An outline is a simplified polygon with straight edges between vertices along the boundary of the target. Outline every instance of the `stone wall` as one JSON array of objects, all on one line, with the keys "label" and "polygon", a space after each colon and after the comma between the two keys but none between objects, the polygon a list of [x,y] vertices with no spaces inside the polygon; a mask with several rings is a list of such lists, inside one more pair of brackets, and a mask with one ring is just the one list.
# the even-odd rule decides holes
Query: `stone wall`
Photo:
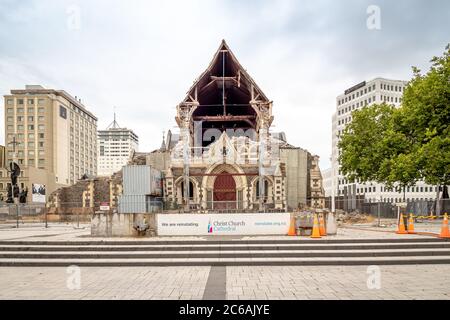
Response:
[{"label": "stone wall", "polygon": [[[108,237],[117,237],[156,236],[156,214],[124,214],[114,213],[96,212],[92,215],[91,224],[91,236]],[[134,227],[137,222],[144,222],[149,225],[149,229],[144,232],[138,232]]]},{"label": "stone wall", "polygon": [[117,207],[117,198],[122,192],[122,172],[120,171],[109,177],[98,177],[93,179],[79,180],[78,182],[71,186],[60,188],[50,194],[47,204],[49,214],[62,214],[66,215],[77,214],[93,214],[97,209],[98,211],[101,204],[107,202],[110,206],[112,211]]},{"label": "stone wall", "polygon": [[309,180],[308,163],[308,152],[300,148],[280,148],[280,153],[281,161],[285,163],[286,177],[286,181],[285,186],[288,210],[307,204]]}]

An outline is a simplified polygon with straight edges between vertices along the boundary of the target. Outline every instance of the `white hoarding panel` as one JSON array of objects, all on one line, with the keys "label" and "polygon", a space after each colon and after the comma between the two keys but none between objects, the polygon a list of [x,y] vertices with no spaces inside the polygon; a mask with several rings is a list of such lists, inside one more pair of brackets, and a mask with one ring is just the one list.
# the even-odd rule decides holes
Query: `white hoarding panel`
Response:
[{"label": "white hoarding panel", "polygon": [[163,236],[194,235],[285,235],[288,233],[290,221],[290,213],[269,213],[243,214],[157,214],[157,234]]},{"label": "white hoarding panel", "polygon": [[32,202],[43,203],[47,202],[46,201],[46,190],[45,185],[41,184],[32,184]]}]

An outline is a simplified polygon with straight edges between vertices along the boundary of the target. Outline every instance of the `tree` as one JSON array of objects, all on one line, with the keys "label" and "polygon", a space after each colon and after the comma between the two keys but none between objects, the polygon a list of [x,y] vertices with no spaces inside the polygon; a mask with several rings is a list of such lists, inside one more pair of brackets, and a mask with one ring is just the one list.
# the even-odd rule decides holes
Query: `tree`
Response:
[{"label": "tree", "polygon": [[429,184],[443,186],[450,185],[450,44],[442,57],[435,57],[431,60],[432,66],[427,74],[422,75],[419,69],[413,67],[413,77],[406,87],[404,93],[401,107],[397,109],[385,104],[368,106],[352,113],[353,120],[345,129],[338,146],[341,151],[339,158],[342,173],[352,181],[357,179],[362,182],[375,181],[385,184],[389,187],[399,186],[403,188],[414,184],[419,180],[423,180]]},{"label": "tree", "polygon": [[417,169],[417,160],[408,153],[413,147],[406,137],[399,131],[396,119],[400,118],[399,111],[393,105],[381,104],[375,104],[356,111],[352,113],[352,122],[347,126],[342,135],[338,147],[342,150],[339,158],[342,173],[351,181],[359,180],[361,182],[377,181],[384,184],[389,188],[399,187],[402,191],[407,186],[413,185],[419,178],[419,173]]},{"label": "tree", "polygon": [[442,57],[434,57],[431,61],[432,65],[429,71],[426,75],[421,75],[420,70],[413,67],[413,78],[405,89],[402,106],[403,115],[402,124],[402,128],[404,133],[412,143],[417,146],[414,156],[417,157],[418,165],[422,178],[429,184],[445,186],[450,184],[450,45],[448,45]]},{"label": "tree", "polygon": [[392,152],[388,143],[385,143],[385,136],[391,125],[391,119],[394,112],[394,107],[384,104],[379,105],[374,105],[352,112],[352,122],[345,128],[343,133],[340,138],[338,146],[341,151],[339,157],[342,173],[351,181],[359,180],[362,182],[380,180],[380,170],[383,162]]}]

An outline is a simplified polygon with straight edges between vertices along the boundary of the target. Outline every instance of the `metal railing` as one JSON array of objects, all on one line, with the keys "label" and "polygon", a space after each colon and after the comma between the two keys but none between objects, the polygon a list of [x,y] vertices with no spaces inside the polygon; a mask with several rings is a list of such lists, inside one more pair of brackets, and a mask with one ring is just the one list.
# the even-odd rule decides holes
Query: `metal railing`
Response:
[{"label": "metal railing", "polygon": [[[442,199],[438,202],[435,200],[407,200],[404,202],[386,202],[382,201],[374,202],[367,202],[361,199],[349,200],[335,199],[335,208],[337,212],[358,212],[382,218],[397,218],[399,213],[411,213],[415,216],[442,216],[445,212],[450,213],[450,199]],[[324,206],[327,210],[331,211],[332,206],[331,201],[327,199]]]}]

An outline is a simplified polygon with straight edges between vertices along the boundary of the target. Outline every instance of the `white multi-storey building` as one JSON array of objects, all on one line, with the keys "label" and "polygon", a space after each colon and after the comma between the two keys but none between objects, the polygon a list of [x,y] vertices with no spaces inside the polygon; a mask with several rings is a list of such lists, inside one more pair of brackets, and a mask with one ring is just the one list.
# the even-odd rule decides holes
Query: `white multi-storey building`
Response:
[{"label": "white multi-storey building", "polygon": [[322,173],[323,185],[325,197],[330,197],[332,194],[332,173],[332,169],[330,168],[326,168],[328,169],[322,170]]},{"label": "white multi-storey building", "polygon": [[98,130],[98,176],[108,176],[120,170],[125,165],[126,165],[133,151],[138,151],[138,137],[131,129],[121,128],[116,121],[114,115],[114,122],[104,130]]},{"label": "white multi-storey building", "polygon": [[402,96],[407,82],[400,80],[393,80],[381,78],[376,78],[370,81],[364,81],[348,89],[336,98],[336,111],[332,117],[332,159],[331,178],[335,196],[348,196],[346,197],[364,196],[366,201],[371,202],[385,202],[396,203],[403,202],[404,197],[406,201],[423,200],[431,200],[436,198],[437,187],[428,185],[422,182],[418,182],[414,187],[410,187],[405,190],[405,195],[402,191],[388,190],[383,184],[373,183],[368,183],[362,184],[349,182],[341,173],[338,160],[340,152],[338,149],[339,136],[343,133],[345,126],[352,121],[352,111],[356,110],[368,105],[384,102],[398,107],[402,101]]}]

